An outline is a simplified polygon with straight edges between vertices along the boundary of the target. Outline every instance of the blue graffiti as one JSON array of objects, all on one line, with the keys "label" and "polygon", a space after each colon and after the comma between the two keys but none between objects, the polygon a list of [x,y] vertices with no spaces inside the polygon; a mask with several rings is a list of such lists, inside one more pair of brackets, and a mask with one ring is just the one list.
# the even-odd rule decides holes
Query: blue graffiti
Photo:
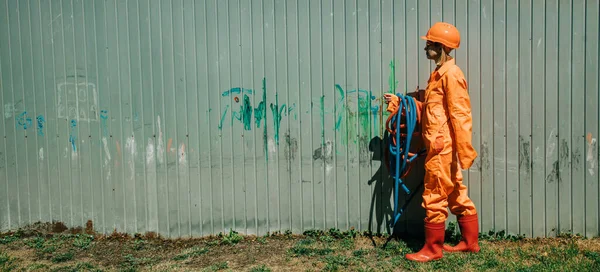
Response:
[{"label": "blue graffiti", "polygon": [[69,139],[70,144],[71,143],[73,151],[75,152],[77,151],[76,146],[76,137],[75,132],[77,124],[77,121],[75,120],[71,120],[71,131]]},{"label": "blue graffiti", "polygon": [[236,87],[237,88],[232,88],[229,90],[222,93],[222,95],[223,97],[228,96],[231,94],[239,94],[244,93],[250,95],[254,94],[253,93],[253,90],[249,89],[242,88]]},{"label": "blue graffiti", "polygon": [[37,128],[39,137],[40,136],[44,136],[44,132],[43,131],[45,120],[43,116],[44,115],[39,115],[36,117],[37,123]]},{"label": "blue graffiti", "polygon": [[25,111],[19,115],[15,118],[17,127],[21,127],[26,130],[27,129],[32,126],[32,119],[28,117],[27,116],[27,112]]},{"label": "blue graffiti", "polygon": [[106,110],[101,110],[100,113],[101,122],[102,130],[104,136],[108,136],[108,125],[107,127],[108,111]]}]

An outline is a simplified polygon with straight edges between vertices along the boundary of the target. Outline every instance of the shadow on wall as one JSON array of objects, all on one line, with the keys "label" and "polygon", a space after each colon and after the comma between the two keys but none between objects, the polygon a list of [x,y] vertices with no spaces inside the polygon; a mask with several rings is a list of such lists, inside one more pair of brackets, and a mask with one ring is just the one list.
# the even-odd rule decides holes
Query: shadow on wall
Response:
[{"label": "shadow on wall", "polygon": [[[423,229],[424,225],[425,211],[421,206],[423,189],[422,183],[424,178],[424,156],[414,162],[408,175],[403,181],[414,195],[410,201],[392,232],[389,226],[393,219],[394,207],[394,179],[390,175],[388,168],[389,167],[384,154],[387,150],[389,141],[389,135],[386,130],[383,139],[378,136],[372,139],[369,144],[369,149],[372,153],[372,160],[381,162],[379,168],[368,182],[369,185],[375,184],[371,201],[369,219],[369,231],[373,234],[391,233],[398,238],[414,238],[423,237],[424,234]],[[401,208],[410,196],[406,194],[403,190],[400,190],[398,203]],[[414,140],[415,147],[420,145],[420,138]],[[375,224],[372,223],[375,218]]]}]

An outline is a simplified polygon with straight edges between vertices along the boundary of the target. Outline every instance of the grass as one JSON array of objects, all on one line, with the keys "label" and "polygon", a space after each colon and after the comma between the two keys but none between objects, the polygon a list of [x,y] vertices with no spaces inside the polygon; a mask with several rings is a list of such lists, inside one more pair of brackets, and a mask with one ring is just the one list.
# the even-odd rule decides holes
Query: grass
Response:
[{"label": "grass", "polygon": [[[411,262],[405,259],[404,255],[420,249],[424,241],[392,240],[383,248],[387,237],[377,236],[373,237],[353,231],[344,232],[333,229],[323,231],[310,230],[299,236],[293,235],[289,232],[273,233],[257,237],[245,237],[234,231],[202,239],[144,239],[141,235],[134,238],[122,235],[108,237],[83,234],[45,234],[23,235],[19,233],[0,235],[0,271],[138,271],[142,270],[163,271],[273,271],[288,270],[311,271],[392,271],[397,270],[422,271],[600,271],[600,239],[587,239],[577,235],[560,234],[557,238],[531,239],[493,231],[480,234],[481,252],[476,254],[456,253],[446,253],[442,259],[424,264]],[[458,241],[460,235],[452,225],[447,231],[446,242],[452,244]]]}]

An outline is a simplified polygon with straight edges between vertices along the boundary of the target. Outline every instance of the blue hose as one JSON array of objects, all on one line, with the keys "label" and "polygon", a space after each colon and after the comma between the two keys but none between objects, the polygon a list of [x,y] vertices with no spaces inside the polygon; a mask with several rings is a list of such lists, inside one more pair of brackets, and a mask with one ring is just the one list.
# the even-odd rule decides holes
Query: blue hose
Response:
[{"label": "blue hose", "polygon": [[[403,181],[401,177],[405,175],[409,169],[409,164],[416,159],[419,155],[423,154],[425,150],[415,154],[409,158],[409,153],[412,137],[415,131],[417,124],[417,107],[414,98],[400,94],[396,94],[399,99],[398,112],[390,117],[390,123],[395,125],[394,134],[390,137],[394,137],[396,141],[389,141],[390,163],[390,170],[395,182],[394,191],[394,210],[393,219],[390,226],[393,229],[402,214],[407,203],[401,209],[399,206],[399,189],[402,188],[408,196],[412,193]],[[403,121],[406,126],[405,137],[401,137],[400,127]],[[402,118],[402,113],[404,113],[405,118]]]}]

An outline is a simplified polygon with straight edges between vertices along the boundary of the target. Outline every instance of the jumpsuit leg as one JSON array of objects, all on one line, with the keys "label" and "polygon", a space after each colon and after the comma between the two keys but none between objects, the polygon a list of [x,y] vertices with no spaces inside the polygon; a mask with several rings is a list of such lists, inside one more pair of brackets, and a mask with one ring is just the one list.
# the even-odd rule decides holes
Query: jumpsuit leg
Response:
[{"label": "jumpsuit leg", "polygon": [[451,164],[452,158],[452,152],[450,152],[445,154],[435,153],[428,154],[425,164],[425,170],[426,170],[424,182],[423,202],[422,205],[426,212],[426,217],[425,221],[431,223],[438,223],[445,222],[448,216],[448,195],[453,192],[455,186],[452,180]]},{"label": "jumpsuit leg", "polygon": [[458,162],[455,155],[451,165],[452,181],[454,185],[453,191],[449,194],[448,199],[449,206],[451,213],[457,216],[472,215],[476,214],[477,212],[474,204],[468,195],[468,190],[466,186],[462,183],[463,179],[462,171],[458,167]]}]

